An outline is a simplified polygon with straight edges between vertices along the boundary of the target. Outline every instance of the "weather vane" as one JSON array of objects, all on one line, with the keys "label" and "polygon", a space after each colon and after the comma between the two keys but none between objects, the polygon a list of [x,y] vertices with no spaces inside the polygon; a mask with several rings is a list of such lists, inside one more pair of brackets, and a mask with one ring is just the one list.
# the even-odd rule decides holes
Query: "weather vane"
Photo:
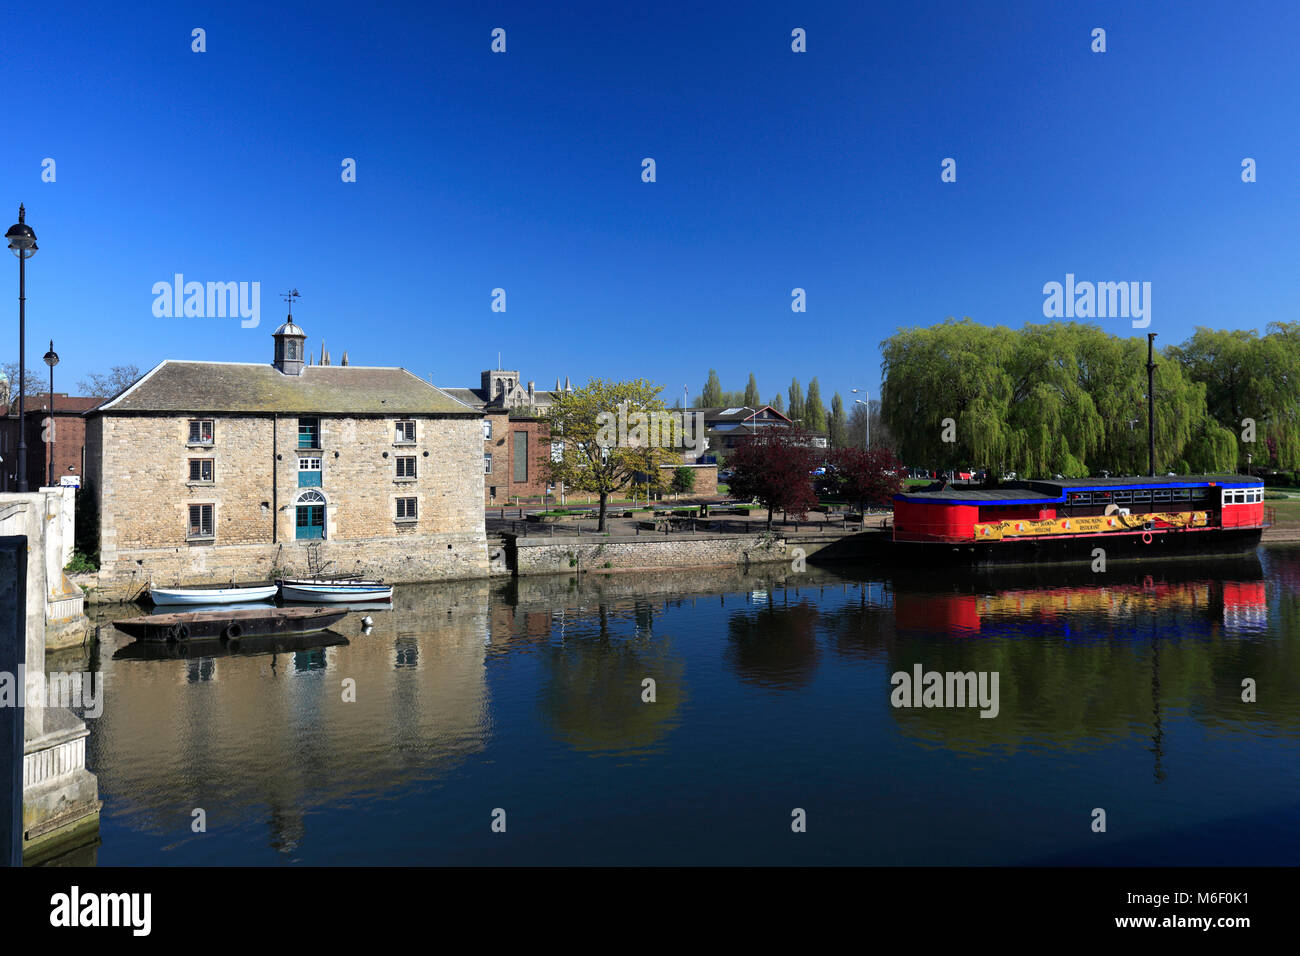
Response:
[{"label": "weather vane", "polygon": [[296,288],[285,293],[281,293],[281,298],[288,303],[289,313],[290,317],[292,314],[292,308],[293,300],[300,297],[300,294]]}]

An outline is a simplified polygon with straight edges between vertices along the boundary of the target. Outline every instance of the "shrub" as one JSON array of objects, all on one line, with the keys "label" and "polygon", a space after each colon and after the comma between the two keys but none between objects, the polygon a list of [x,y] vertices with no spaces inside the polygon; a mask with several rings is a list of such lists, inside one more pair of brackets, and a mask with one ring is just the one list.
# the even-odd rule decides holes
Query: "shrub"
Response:
[{"label": "shrub", "polygon": [[69,574],[76,574],[96,572],[99,568],[98,554],[88,555],[79,550],[74,550],[72,557],[63,570]]}]

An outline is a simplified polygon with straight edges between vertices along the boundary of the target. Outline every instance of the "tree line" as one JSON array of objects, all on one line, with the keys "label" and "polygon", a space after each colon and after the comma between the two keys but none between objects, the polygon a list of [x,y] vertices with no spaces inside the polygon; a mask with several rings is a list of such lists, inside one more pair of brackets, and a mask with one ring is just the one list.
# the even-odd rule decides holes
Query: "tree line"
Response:
[{"label": "tree line", "polygon": [[796,376],[784,392],[777,391],[766,403],[761,398],[755,375],[751,371],[744,391],[723,391],[717,371],[711,368],[697,404],[702,408],[727,407],[748,407],[756,409],[769,405],[790,419],[802,430],[814,435],[827,437],[829,445],[833,448],[865,446],[870,416],[871,447],[890,447],[891,443],[887,427],[880,419],[879,404],[861,405],[855,402],[849,407],[839,392],[833,394],[829,408],[824,403],[818,378],[814,377],[805,390]]},{"label": "tree line", "polygon": [[[911,465],[945,468],[967,465],[1032,476],[1082,477],[1104,470],[1117,474],[1141,474],[1147,471],[1147,343],[1143,337],[1122,338],[1089,324],[1056,322],[1013,329],[953,319],[931,327],[902,329],[882,343],[882,416],[901,459]],[[1272,323],[1265,332],[1198,329],[1187,341],[1155,351],[1155,452],[1158,472],[1195,473],[1236,472],[1243,466],[1300,470],[1300,323]]]}]

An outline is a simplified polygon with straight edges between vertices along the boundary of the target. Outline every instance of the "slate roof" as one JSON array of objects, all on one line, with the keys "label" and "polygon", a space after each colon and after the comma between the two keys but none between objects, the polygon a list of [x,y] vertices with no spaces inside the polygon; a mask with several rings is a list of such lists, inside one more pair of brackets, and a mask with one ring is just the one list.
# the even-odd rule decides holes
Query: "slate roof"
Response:
[{"label": "slate roof", "polygon": [[[92,409],[105,401],[104,397],[70,396],[55,392],[54,399],[55,415],[79,413]],[[48,392],[27,396],[25,410],[29,417],[35,414],[46,415],[49,402]],[[16,397],[9,409],[0,406],[0,416],[17,419],[18,405]]]},{"label": "slate roof", "polygon": [[[693,413],[702,411],[706,422],[712,425],[716,423],[730,423],[739,424],[761,416],[758,421],[765,421],[791,423],[790,419],[782,413],[768,405],[762,405],[755,408],[750,407],[728,406],[694,408],[687,410]],[[763,415],[764,411],[771,414]]]},{"label": "slate roof", "polygon": [[[489,392],[483,389],[454,387],[440,387],[442,391],[457,400],[481,410],[489,406]],[[535,390],[534,395],[535,404],[548,405],[554,404],[559,393],[552,390]],[[495,405],[491,407],[506,410],[503,406]]]},{"label": "slate roof", "polygon": [[422,414],[475,415],[476,410],[403,368],[352,366],[306,366],[300,375],[285,375],[269,364],[164,360],[123,393],[86,414],[156,412],[221,413]]}]

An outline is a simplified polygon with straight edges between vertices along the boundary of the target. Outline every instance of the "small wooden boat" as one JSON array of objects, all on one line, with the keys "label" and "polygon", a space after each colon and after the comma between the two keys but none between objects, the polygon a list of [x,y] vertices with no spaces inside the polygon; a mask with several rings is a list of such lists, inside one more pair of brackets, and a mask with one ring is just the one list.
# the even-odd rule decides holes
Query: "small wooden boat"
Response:
[{"label": "small wooden boat", "polygon": [[273,599],[278,590],[275,584],[248,587],[206,588],[159,588],[151,586],[148,592],[149,599],[156,605],[209,605],[242,604]]},{"label": "small wooden boat", "polygon": [[285,601],[319,603],[344,603],[391,602],[393,587],[376,580],[334,579],[318,579],[283,579],[276,582]]},{"label": "small wooden boat", "polygon": [[344,618],[349,611],[322,607],[282,608],[269,606],[264,608],[146,615],[112,622],[114,627],[138,640],[153,641],[182,641],[223,638],[229,640],[256,635],[301,634],[324,630]]},{"label": "small wooden boat", "polygon": [[350,645],[347,638],[334,632],[314,634],[255,636],[237,640],[204,639],[179,642],[134,641],[126,644],[113,654],[113,660],[159,660],[257,656],[308,652],[325,648]]}]

